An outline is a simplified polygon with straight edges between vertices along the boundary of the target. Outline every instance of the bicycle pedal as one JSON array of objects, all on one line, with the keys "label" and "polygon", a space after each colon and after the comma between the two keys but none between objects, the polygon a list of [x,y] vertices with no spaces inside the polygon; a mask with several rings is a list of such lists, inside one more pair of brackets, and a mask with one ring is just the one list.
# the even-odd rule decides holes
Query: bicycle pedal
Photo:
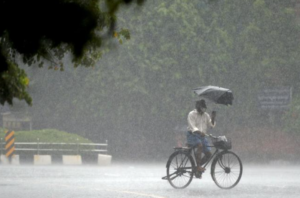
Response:
[{"label": "bicycle pedal", "polygon": [[164,180],[168,180],[168,178],[169,177],[165,176],[160,179]]}]

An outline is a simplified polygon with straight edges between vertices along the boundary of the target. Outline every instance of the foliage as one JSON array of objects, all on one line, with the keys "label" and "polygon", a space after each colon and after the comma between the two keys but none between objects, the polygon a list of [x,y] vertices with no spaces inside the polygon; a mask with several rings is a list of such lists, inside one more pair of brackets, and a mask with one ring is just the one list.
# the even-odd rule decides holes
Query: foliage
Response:
[{"label": "foliage", "polygon": [[242,158],[243,162],[264,162],[269,163],[270,161],[281,160],[285,160],[293,162],[299,162],[297,157],[300,150],[299,146],[300,140],[300,135],[283,133],[281,129],[274,127],[266,127],[247,128],[241,126],[230,132],[226,137],[231,137],[233,144],[233,150],[238,153]]},{"label": "foliage", "polygon": [[[2,0],[0,3],[0,79],[0,104],[7,102],[12,105],[12,98],[24,99],[29,104],[31,104],[31,99],[28,94],[25,87],[20,82],[24,77],[24,73],[19,69],[14,73],[7,73],[12,64],[16,64],[15,56],[21,54],[23,62],[30,65],[35,64],[42,66],[45,62],[50,62],[50,67],[57,69],[63,70],[63,65],[61,60],[67,52],[73,55],[73,62],[75,65],[94,66],[96,60],[100,58],[102,53],[99,49],[104,41],[111,37],[111,32],[115,29],[114,25],[116,21],[115,13],[122,4],[129,4],[133,2],[141,4],[144,0],[124,0],[106,1],[91,0],[87,1],[81,0],[46,0],[42,1],[30,0],[29,1],[15,0],[8,1]],[[16,80],[8,81],[4,78],[11,78]],[[108,30],[108,36],[103,33]],[[123,30],[120,34],[124,34]],[[22,73],[21,77],[18,73]]]},{"label": "foliage", "polygon": [[300,130],[300,124],[299,119],[300,121],[300,100],[299,95],[298,97],[294,97],[293,101],[290,108],[283,117],[283,118],[285,125],[284,127],[285,131],[294,135],[297,134],[299,134]]},{"label": "foliage", "polygon": [[5,99],[4,97],[0,97],[0,104],[4,104],[6,101],[10,103],[12,103],[14,97],[25,100],[26,102],[30,104],[31,102],[31,98],[27,92],[26,89],[29,83],[29,80],[26,75],[24,71],[25,70],[20,69],[15,63],[9,62],[8,63],[8,67],[6,71],[2,72],[2,75],[0,79],[0,85],[1,83],[0,90],[0,94],[5,96]]},{"label": "foliage", "polygon": [[[299,30],[295,23],[295,14],[292,10],[294,5],[292,1],[276,2],[259,0],[255,1],[218,1],[210,3],[195,1],[184,2],[180,1],[149,2],[144,5],[149,9],[143,10],[143,14],[133,17],[127,18],[129,12],[123,15],[121,22],[128,23],[132,34],[132,39],[124,46],[125,50],[109,59],[107,68],[115,68],[111,71],[99,70],[98,77],[93,76],[91,82],[105,82],[109,79],[109,89],[104,87],[108,85],[104,83],[102,90],[109,90],[106,96],[122,92],[122,100],[115,99],[117,104],[122,104],[123,115],[131,112],[135,105],[126,107],[122,102],[124,98],[131,102],[134,98],[144,104],[154,104],[147,106],[147,113],[135,112],[131,114],[144,114],[137,117],[143,120],[146,114],[157,119],[163,123],[164,118],[175,124],[179,120],[185,120],[186,112],[185,106],[189,103],[191,98],[191,89],[201,85],[212,84],[231,88],[234,93],[234,108],[227,113],[226,117],[249,125],[254,124],[249,120],[255,120],[259,113],[256,98],[258,91],[263,88],[273,86],[293,86],[298,87],[299,81],[296,76],[299,70],[297,66],[299,47],[295,41],[299,40]],[[224,119],[225,129],[232,124],[227,125]],[[99,98],[95,95],[94,102]],[[126,89],[126,93],[120,91]]]},{"label": "foliage", "polygon": [[[43,129],[43,130],[23,131],[15,131],[15,141],[20,142],[36,142],[38,138],[40,142],[62,143],[92,143],[91,141],[78,135],[72,133],[68,133],[63,131],[59,131],[54,129]],[[2,129],[2,133],[0,133],[0,138],[3,138],[3,141],[5,136],[5,131],[6,130]]]}]

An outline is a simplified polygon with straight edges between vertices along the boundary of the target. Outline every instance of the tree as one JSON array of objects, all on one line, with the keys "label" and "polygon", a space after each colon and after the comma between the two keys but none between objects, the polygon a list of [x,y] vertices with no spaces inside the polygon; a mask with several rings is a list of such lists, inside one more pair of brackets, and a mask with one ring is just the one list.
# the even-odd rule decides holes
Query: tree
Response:
[{"label": "tree", "polygon": [[[144,148],[137,152],[150,152],[154,155],[160,155],[164,149],[167,153],[171,147],[175,126],[186,124],[186,117],[188,112],[193,106],[193,97],[192,88],[209,84],[227,87],[233,89],[235,100],[232,108],[214,105],[208,102],[209,108],[213,107],[218,111],[217,126],[214,130],[219,130],[222,135],[231,132],[234,128],[239,126],[244,129],[248,127],[250,132],[255,131],[252,127],[258,127],[264,117],[259,116],[256,100],[257,92],[261,88],[271,86],[287,86],[299,87],[299,69],[297,65],[299,61],[299,48],[298,43],[299,29],[294,22],[293,1],[249,0],[243,1],[237,0],[209,1],[189,0],[191,1],[169,0],[167,1],[147,1],[138,15],[132,15],[132,9],[118,11],[118,25],[129,27],[131,34],[131,39],[112,53],[108,53],[99,60],[98,66],[90,69],[65,67],[65,72],[54,71],[36,74],[39,78],[33,77],[35,70],[30,67],[30,79],[34,79],[28,91],[37,99],[32,108],[34,117],[41,120],[45,127],[55,126],[60,129],[77,133],[92,139],[108,138],[116,146],[112,148],[126,151],[128,155],[135,155],[136,148],[142,148],[137,145],[142,139]],[[39,93],[38,84],[50,90]],[[130,150],[129,146],[133,146],[134,150]],[[299,106],[298,102],[295,107]]]},{"label": "tree", "polygon": [[[146,121],[157,126],[166,127],[169,131],[177,123],[184,122],[187,111],[187,104],[191,104],[192,94],[192,88],[202,85],[211,84],[231,88],[234,93],[234,108],[218,117],[218,123],[226,130],[231,130],[230,119],[243,126],[255,126],[260,122],[257,101],[257,93],[261,88],[271,86],[295,86],[300,82],[296,78],[299,68],[297,67],[299,47],[295,41],[299,40],[299,30],[294,21],[293,1],[267,1],[261,0],[237,1],[218,1],[208,4],[204,2],[172,0],[161,2],[150,2],[146,3],[142,14],[127,19],[128,13],[118,13],[122,16],[120,22],[128,24],[132,34],[132,39],[123,46],[118,53],[106,58],[105,68],[113,68],[113,70],[104,69],[98,70],[87,77],[89,84],[96,84],[95,89],[101,89],[101,92],[91,91],[92,88],[84,90],[78,95],[77,106],[82,106],[81,111],[85,111],[86,105],[93,103],[95,107],[87,112],[102,120],[110,120],[100,116],[109,116],[111,108],[120,115],[120,127],[116,130],[121,130],[121,126],[133,120],[140,124]],[[142,128],[146,131],[154,129],[153,125],[145,123]],[[278,74],[282,74],[283,78],[278,78]],[[161,131],[155,130],[158,136]],[[163,125],[169,123],[169,128]],[[112,104],[118,104],[117,108]]]},{"label": "tree", "polygon": [[[92,66],[101,55],[99,49],[104,41],[108,38],[103,32],[108,31],[108,35],[113,33],[116,21],[115,13],[122,4],[129,4],[133,2],[140,4],[145,0],[91,0],[87,1],[83,0],[43,0],[45,1],[33,0],[24,1],[22,0],[0,0],[0,104],[7,102],[11,104],[14,97],[25,101],[31,105],[31,99],[26,90],[28,80],[24,71],[20,69],[16,63],[15,57],[20,54],[24,63],[30,65],[34,63],[42,66],[46,61],[56,69],[63,70],[63,65],[60,61],[66,53],[70,52],[73,56],[73,61],[75,65]],[[118,35],[128,36],[128,31],[120,31]]]}]

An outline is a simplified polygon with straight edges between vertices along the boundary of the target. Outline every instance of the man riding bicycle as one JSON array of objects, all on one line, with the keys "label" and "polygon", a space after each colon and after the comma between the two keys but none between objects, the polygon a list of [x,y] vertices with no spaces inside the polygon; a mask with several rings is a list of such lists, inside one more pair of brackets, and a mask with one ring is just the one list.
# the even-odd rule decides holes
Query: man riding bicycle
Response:
[{"label": "man riding bicycle", "polygon": [[[214,110],[212,113],[212,117],[210,117],[208,113],[206,111],[206,104],[204,99],[197,101],[196,100],[195,109],[191,111],[188,115],[187,119],[188,123],[187,142],[188,145],[193,147],[197,147],[196,157],[197,167],[196,177],[201,178],[201,174],[205,171],[205,168],[201,167],[201,163],[202,164],[212,156],[209,146],[208,148],[208,142],[205,136],[207,131],[208,126],[209,127],[215,127],[215,121],[216,113]],[[205,155],[205,156],[201,161],[201,157],[202,151]]]}]

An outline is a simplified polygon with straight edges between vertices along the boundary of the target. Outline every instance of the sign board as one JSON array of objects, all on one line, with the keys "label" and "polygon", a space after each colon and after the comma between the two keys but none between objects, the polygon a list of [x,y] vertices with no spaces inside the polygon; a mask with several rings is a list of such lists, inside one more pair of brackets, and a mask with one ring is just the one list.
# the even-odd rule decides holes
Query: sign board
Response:
[{"label": "sign board", "polygon": [[281,88],[276,88],[264,89],[258,93],[258,98],[260,106],[260,108],[265,109],[271,109],[278,110],[287,108],[290,103],[292,99],[292,88],[290,87],[279,87]]}]

